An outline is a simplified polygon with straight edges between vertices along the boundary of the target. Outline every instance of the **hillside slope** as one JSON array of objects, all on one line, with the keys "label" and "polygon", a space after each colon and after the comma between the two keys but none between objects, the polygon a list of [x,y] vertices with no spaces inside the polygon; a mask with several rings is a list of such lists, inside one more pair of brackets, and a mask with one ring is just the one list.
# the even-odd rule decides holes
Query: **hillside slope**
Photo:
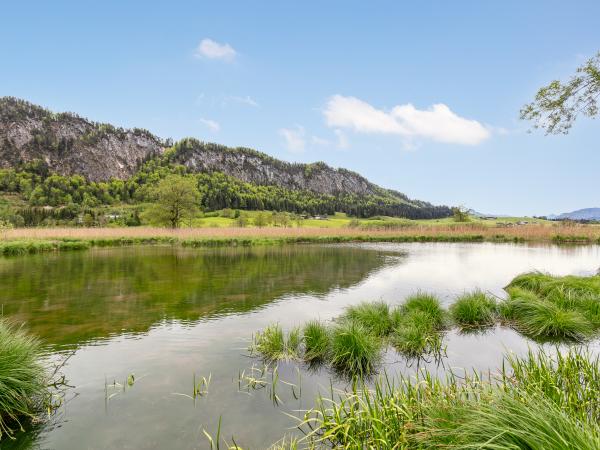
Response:
[{"label": "hillside slope", "polygon": [[139,129],[127,130],[110,125],[91,122],[71,113],[55,113],[25,101],[9,97],[2,97],[0,101],[0,167],[14,167],[19,164],[39,160],[45,161],[51,171],[64,175],[80,174],[93,181],[107,180],[111,178],[125,179],[131,176],[143,161],[162,153],[163,147],[161,140],[145,130]]},{"label": "hillside slope", "polygon": [[[284,162],[257,151],[245,148],[231,148],[190,138],[184,139],[172,146],[144,129],[130,130],[93,122],[71,113],[55,113],[20,99],[5,97],[0,99],[0,168],[18,169],[27,163],[42,161],[49,172],[64,176],[82,175],[89,183],[114,180],[129,180],[144,168],[144,163],[151,161],[184,166],[188,173],[223,174],[246,184],[245,190],[252,190],[251,186],[275,187],[286,192],[303,192],[319,196],[321,204],[330,203],[328,209],[341,208],[352,214],[360,202],[362,213],[401,215],[419,218],[442,217],[450,215],[448,207],[436,207],[424,201],[412,200],[402,193],[382,188],[356,173],[345,169],[335,169],[322,162],[306,164]],[[49,196],[40,194],[34,204]],[[271,197],[276,192],[271,189]]]}]

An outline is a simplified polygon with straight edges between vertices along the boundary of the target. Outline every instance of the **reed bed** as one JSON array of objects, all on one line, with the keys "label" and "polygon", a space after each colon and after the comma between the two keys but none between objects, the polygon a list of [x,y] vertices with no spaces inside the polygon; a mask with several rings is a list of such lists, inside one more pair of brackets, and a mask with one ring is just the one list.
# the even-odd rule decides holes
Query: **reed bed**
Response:
[{"label": "reed bed", "polygon": [[260,238],[337,237],[372,240],[396,238],[400,239],[453,241],[453,239],[467,241],[522,242],[589,243],[598,243],[600,239],[600,226],[586,225],[570,226],[535,224],[506,227],[478,224],[433,224],[414,224],[391,230],[364,230],[347,227],[333,228],[307,227],[266,227],[262,228],[246,227],[212,227],[172,229],[151,227],[99,228],[19,228],[3,230],[0,234],[0,240],[43,240],[78,239],[82,240],[131,238],[136,239],[170,238],[177,241],[203,239]]},{"label": "reed bed", "polygon": [[484,378],[473,371],[457,375],[450,373],[442,380],[423,369],[414,378],[403,377],[393,380],[386,376],[378,378],[371,389],[361,382],[356,382],[350,390],[319,397],[315,408],[306,412],[299,425],[305,434],[304,438],[295,444],[295,448],[394,449],[427,449],[431,448],[512,450],[517,449],[599,449],[600,445],[599,407],[595,397],[600,387],[600,363],[585,351],[572,349],[567,354],[554,356],[542,351],[535,353],[531,351],[524,357],[506,356],[501,372]]}]

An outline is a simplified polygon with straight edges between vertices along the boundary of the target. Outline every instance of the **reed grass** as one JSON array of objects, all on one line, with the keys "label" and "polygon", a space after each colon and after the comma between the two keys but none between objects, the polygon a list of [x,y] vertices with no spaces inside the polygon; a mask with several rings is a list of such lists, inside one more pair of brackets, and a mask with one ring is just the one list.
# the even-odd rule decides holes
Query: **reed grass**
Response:
[{"label": "reed grass", "polygon": [[363,326],[356,322],[348,320],[343,320],[340,324],[335,327],[332,333],[331,342],[331,352],[330,361],[333,367],[344,374],[353,375],[369,375],[375,372],[376,368],[381,356],[382,343],[381,339],[373,335]]},{"label": "reed grass", "polygon": [[296,328],[285,334],[279,324],[268,325],[263,331],[256,332],[250,347],[250,352],[260,354],[265,360],[269,361],[290,360],[298,358],[301,341],[300,329]]},{"label": "reed grass", "polygon": [[446,314],[437,298],[431,294],[423,293],[418,293],[407,298],[404,304],[394,310],[391,315],[394,325],[394,329],[390,336],[390,341],[397,351],[411,357],[418,357],[424,354],[439,354],[442,349],[442,337],[441,333],[444,327]]},{"label": "reed grass", "polygon": [[306,412],[299,425],[305,433],[304,448],[387,449],[427,449],[431,448],[508,450],[525,449],[600,449],[600,424],[599,408],[596,396],[600,386],[600,364],[585,350],[570,349],[567,353],[553,356],[543,351],[531,352],[522,357],[506,356],[500,373],[483,378],[473,371],[458,375],[449,372],[443,380],[424,369],[411,378],[402,375],[393,381],[386,375],[378,378],[371,389],[363,383],[354,384],[351,390],[318,397],[315,408]]},{"label": "reed grass", "polygon": [[380,301],[378,302],[363,302],[358,305],[347,308],[343,316],[345,319],[357,322],[361,325],[368,331],[378,337],[385,337],[391,332],[394,326],[390,312],[389,305]]},{"label": "reed grass", "polygon": [[461,328],[465,330],[469,329],[489,327],[495,323],[497,312],[497,306],[495,300],[481,290],[477,290],[459,296],[451,306],[449,310],[450,315],[455,323]]},{"label": "reed grass", "polygon": [[304,354],[304,359],[309,362],[316,362],[323,361],[328,357],[330,346],[330,333],[326,326],[317,320],[314,320],[309,322],[304,326],[303,333],[305,349]]},{"label": "reed grass", "polygon": [[46,377],[46,370],[42,362],[43,352],[40,342],[30,336],[21,328],[9,323],[6,319],[0,318],[0,439],[5,436],[12,436],[15,429],[22,429],[25,420],[32,419],[40,412],[48,398],[48,385]]},{"label": "reed grass", "polygon": [[546,274],[535,272],[521,275],[515,278],[506,289],[509,296],[501,307],[501,313],[504,319],[521,333],[538,340],[564,339],[578,341],[582,341],[597,335],[600,328],[600,276],[584,277],[569,276],[563,277],[556,277]]}]

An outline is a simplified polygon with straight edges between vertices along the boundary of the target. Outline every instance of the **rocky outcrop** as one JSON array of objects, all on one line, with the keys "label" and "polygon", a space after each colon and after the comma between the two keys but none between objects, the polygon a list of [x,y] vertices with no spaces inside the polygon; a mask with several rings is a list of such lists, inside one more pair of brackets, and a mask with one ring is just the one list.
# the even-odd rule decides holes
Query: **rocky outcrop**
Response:
[{"label": "rocky outcrop", "polygon": [[193,172],[221,172],[246,182],[258,185],[274,185],[294,190],[308,191],[328,195],[353,195],[361,197],[369,197],[377,203],[382,198],[415,207],[432,207],[429,203],[409,199],[402,193],[381,188],[355,172],[344,169],[335,169],[321,162],[310,164],[288,163],[248,148],[231,148],[216,144],[206,143],[190,138],[182,140],[166,151],[168,144],[144,129],[125,129],[90,121],[71,113],[55,113],[26,101],[10,97],[0,98],[0,167],[15,167],[25,163],[40,160],[44,161],[51,171],[63,175],[81,175],[92,181],[104,181],[112,178],[125,179],[133,175],[144,161],[163,155],[168,158],[170,162],[183,165]]},{"label": "rocky outcrop", "polygon": [[143,161],[162,153],[164,149],[162,141],[145,130],[137,129],[127,130],[109,125],[92,122],[70,113],[55,114],[43,108],[15,98],[6,97],[0,99],[0,167],[12,167],[35,160],[43,160],[51,171],[64,175],[80,174],[92,181],[100,181],[112,178],[125,179],[131,176]]},{"label": "rocky outcrop", "polygon": [[[263,153],[245,148],[231,148],[216,144],[201,142],[195,139],[184,139],[176,144],[172,157],[172,161],[183,165],[195,172],[213,171],[222,172],[246,182],[261,185],[275,185],[296,190],[305,190],[329,195],[350,194],[361,196],[378,195],[389,192],[372,183],[357,173],[344,169],[335,169],[322,162],[309,164],[289,163],[275,159]],[[401,193],[394,193],[399,197],[408,200]]]}]

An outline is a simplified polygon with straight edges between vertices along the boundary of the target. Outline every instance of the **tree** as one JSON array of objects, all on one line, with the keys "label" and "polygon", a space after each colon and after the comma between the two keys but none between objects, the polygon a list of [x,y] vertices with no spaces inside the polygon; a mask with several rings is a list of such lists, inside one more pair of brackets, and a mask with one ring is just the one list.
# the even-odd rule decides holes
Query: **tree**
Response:
[{"label": "tree", "polygon": [[541,88],[537,93],[533,102],[526,105],[521,109],[520,115],[521,119],[534,121],[534,128],[543,128],[547,134],[567,134],[573,123],[579,114],[590,117],[595,117],[598,113],[597,101],[600,94],[600,52],[576,70],[576,74],[566,83],[556,80]]},{"label": "tree", "polygon": [[200,196],[195,178],[178,175],[170,175],[160,181],[154,190],[155,203],[149,215],[150,220],[158,223],[167,225],[173,228],[177,228],[185,218],[190,218],[197,212],[200,201]]},{"label": "tree", "polygon": [[468,211],[465,207],[461,206],[457,207],[452,208],[454,222],[466,222],[470,221]]}]

